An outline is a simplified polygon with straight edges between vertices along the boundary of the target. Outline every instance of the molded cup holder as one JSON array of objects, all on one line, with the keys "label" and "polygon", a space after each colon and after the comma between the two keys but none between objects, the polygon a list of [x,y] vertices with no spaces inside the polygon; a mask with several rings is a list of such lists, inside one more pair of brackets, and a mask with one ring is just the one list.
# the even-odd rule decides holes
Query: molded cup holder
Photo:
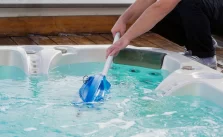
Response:
[{"label": "molded cup holder", "polygon": [[192,74],[194,78],[203,79],[223,79],[223,75],[222,74],[218,74],[209,72],[196,72],[198,73],[194,73]]},{"label": "molded cup holder", "polygon": [[58,50],[62,52],[62,54],[68,53],[67,52],[68,47],[60,47],[58,46],[53,49]]},{"label": "molded cup holder", "polygon": [[21,47],[26,51],[27,54],[34,54],[42,50],[43,50],[43,48],[38,46],[23,46],[25,47]]},{"label": "molded cup holder", "polygon": [[180,69],[187,70],[201,70],[203,68],[199,66],[184,66]]}]

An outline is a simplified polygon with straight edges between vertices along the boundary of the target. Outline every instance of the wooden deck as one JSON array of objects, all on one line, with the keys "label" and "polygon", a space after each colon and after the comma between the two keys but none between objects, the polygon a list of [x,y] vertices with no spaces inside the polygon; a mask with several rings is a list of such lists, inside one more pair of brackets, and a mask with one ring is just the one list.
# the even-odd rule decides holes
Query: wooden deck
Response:
[{"label": "wooden deck", "polygon": [[[107,33],[93,34],[85,34],[81,33],[83,34],[62,34],[55,36],[47,36],[35,35],[12,37],[0,37],[0,45],[15,45],[13,46],[22,45],[83,45],[90,44],[88,45],[94,44],[92,45],[98,44],[96,45],[105,44],[112,44],[113,39],[112,35]],[[133,40],[130,44],[141,47],[154,47],[163,49],[176,52],[183,52],[184,48],[156,34],[152,33],[146,33],[140,37]],[[223,50],[217,50],[218,66],[218,70],[223,72]]]}]

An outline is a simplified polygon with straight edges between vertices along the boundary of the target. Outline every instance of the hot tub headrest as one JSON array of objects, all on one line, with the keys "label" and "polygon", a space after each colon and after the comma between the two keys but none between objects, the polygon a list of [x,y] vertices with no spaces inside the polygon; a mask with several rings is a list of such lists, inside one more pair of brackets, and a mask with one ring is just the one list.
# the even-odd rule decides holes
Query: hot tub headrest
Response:
[{"label": "hot tub headrest", "polygon": [[148,68],[157,69],[161,69],[162,67],[163,61],[166,54],[164,53],[157,52],[149,50],[141,49],[134,49],[126,48],[126,49],[119,51],[121,52],[117,55],[119,56],[114,57],[114,63],[119,64],[129,65],[136,66],[144,67]]}]

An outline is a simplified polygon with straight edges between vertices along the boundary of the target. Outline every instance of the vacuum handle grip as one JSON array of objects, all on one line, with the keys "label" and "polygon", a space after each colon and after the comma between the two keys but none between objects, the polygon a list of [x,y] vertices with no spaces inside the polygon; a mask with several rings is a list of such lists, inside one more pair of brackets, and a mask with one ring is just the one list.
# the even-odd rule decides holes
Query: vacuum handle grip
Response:
[{"label": "vacuum handle grip", "polygon": [[[105,76],[106,76],[109,69],[113,60],[113,56],[108,56],[108,57],[105,64],[102,74]],[[113,44],[119,40],[120,38],[120,33],[119,32],[117,33],[116,34],[114,38]]]},{"label": "vacuum handle grip", "polygon": [[120,32],[117,32],[114,38],[113,44],[119,40],[120,38]]}]

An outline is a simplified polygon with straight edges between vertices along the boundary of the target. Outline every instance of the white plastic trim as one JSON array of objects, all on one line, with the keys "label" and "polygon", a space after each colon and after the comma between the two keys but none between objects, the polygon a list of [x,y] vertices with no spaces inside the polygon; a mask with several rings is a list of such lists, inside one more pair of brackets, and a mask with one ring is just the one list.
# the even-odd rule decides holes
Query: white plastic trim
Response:
[{"label": "white plastic trim", "polygon": [[66,16],[91,15],[120,15],[127,9],[125,8],[0,8],[0,17],[15,17],[34,16]]}]

